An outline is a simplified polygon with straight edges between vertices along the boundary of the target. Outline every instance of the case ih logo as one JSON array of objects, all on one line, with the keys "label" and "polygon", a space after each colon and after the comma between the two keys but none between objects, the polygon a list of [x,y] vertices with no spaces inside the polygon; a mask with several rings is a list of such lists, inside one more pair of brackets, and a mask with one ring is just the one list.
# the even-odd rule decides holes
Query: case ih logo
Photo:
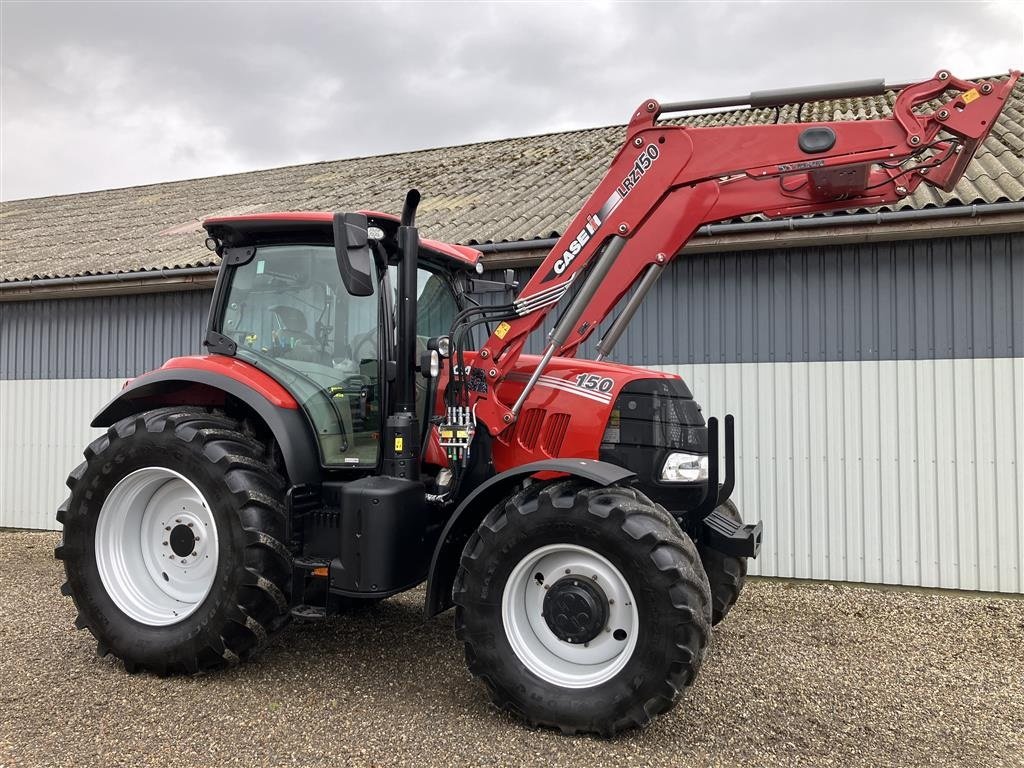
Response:
[{"label": "case ih logo", "polygon": [[635,187],[658,158],[660,153],[656,144],[649,144],[643,152],[638,156],[632,169],[597,213],[589,215],[584,225],[562,254],[555,262],[552,269],[545,277],[545,282],[564,273],[565,271],[595,234],[602,223],[621,203],[631,190]]},{"label": "case ih logo", "polygon": [[584,226],[570,243],[568,247],[556,261],[553,268],[553,275],[561,275],[581,251],[584,245],[590,240],[602,223],[602,219],[596,214],[592,214],[588,218]]}]

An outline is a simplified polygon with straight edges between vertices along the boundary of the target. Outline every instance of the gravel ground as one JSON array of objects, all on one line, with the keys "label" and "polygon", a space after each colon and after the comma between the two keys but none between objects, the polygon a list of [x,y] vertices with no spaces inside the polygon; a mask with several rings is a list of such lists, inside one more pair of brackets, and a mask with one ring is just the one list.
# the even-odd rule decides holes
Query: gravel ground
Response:
[{"label": "gravel ground", "polygon": [[760,581],[749,584],[737,608],[717,632],[696,686],[672,712],[644,731],[609,741],[529,729],[489,706],[484,691],[466,672],[449,613],[423,623],[420,590],[387,601],[362,616],[285,630],[258,661],[227,672],[192,678],[128,677],[116,660],[96,658],[91,635],[74,631],[72,603],[58,594],[63,573],[51,557],[57,534],[0,532],[0,765],[220,766],[229,765],[544,765],[548,766],[825,765],[1024,765],[1024,600],[946,595]]}]

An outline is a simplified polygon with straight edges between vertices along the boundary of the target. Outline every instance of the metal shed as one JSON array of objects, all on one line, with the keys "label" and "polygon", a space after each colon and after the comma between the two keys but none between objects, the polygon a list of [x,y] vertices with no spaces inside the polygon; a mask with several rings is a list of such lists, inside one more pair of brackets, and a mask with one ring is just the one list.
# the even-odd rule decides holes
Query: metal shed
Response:
[{"label": "metal shed", "polygon": [[[765,549],[751,571],[766,575],[1024,593],[1024,93],[1021,85],[965,179],[950,196],[923,189],[898,210],[863,212],[778,223],[753,220],[707,228],[687,247],[648,299],[617,348],[616,359],[681,373],[708,412],[737,414],[741,507],[765,521]],[[432,237],[482,245],[491,268],[516,267],[524,275],[588,192],[619,144],[620,126],[88,194],[3,203],[2,278],[0,285],[0,527],[57,528],[52,513],[64,495],[62,481],[91,435],[89,418],[130,377],[159,365],[170,356],[198,352],[215,266],[201,245],[199,219],[213,214],[295,208],[395,207],[407,185],[424,189],[423,228]],[[810,118],[849,119],[885,114],[890,100],[879,98],[816,103]],[[752,122],[775,119],[768,109],[692,117],[694,121]]]}]

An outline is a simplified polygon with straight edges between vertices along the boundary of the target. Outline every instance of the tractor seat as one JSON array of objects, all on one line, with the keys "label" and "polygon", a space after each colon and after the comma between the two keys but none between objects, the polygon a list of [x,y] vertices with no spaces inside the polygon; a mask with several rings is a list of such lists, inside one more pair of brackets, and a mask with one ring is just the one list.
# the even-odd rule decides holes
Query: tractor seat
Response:
[{"label": "tractor seat", "polygon": [[306,331],[308,327],[305,315],[297,308],[285,305],[280,305],[269,308],[274,320],[274,335],[277,341],[277,346],[284,348],[283,357],[310,362],[318,362],[320,355],[316,339]]}]

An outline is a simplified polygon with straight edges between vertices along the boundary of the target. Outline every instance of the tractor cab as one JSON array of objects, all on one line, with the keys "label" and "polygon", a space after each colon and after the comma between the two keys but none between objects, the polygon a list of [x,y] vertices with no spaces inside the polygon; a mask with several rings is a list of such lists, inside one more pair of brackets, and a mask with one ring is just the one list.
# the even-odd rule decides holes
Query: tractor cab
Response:
[{"label": "tractor cab", "polygon": [[[268,214],[207,220],[210,247],[221,250],[225,264],[210,313],[207,346],[212,352],[228,353],[266,372],[288,390],[306,414],[315,433],[323,468],[372,469],[378,467],[383,419],[396,378],[397,354],[396,334],[400,253],[397,240],[398,220],[385,214],[362,212],[372,270],[357,292],[349,291],[335,245],[332,214]],[[475,249],[422,239],[416,269],[416,366],[430,338],[444,336],[464,304],[465,275],[476,273],[481,255]],[[415,386],[419,421],[426,424],[427,380],[417,376]]]}]

